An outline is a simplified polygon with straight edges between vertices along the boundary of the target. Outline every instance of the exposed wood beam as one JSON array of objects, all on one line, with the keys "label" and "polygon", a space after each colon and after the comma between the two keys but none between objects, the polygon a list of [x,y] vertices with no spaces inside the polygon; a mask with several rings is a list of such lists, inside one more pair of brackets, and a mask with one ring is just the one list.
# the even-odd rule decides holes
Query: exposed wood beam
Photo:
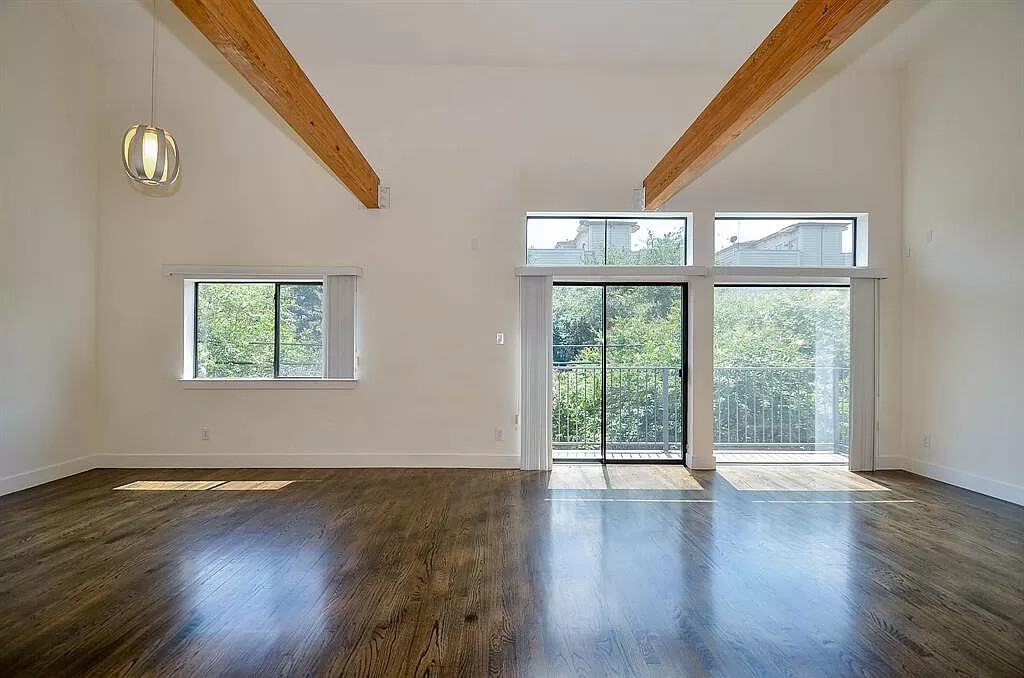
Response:
[{"label": "exposed wood beam", "polygon": [[334,114],[261,12],[251,0],[172,0],[185,15],[261,95],[367,208],[378,208],[379,178]]},{"label": "exposed wood beam", "polygon": [[708,168],[730,143],[741,134],[817,65],[884,6],[889,0],[799,0],[702,112],[644,180],[645,209],[656,209]]}]

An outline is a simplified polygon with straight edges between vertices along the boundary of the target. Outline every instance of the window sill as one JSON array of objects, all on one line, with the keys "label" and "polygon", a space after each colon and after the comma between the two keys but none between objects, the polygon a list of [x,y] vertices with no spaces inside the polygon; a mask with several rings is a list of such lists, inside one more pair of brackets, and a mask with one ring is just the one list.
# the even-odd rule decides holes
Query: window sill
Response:
[{"label": "window sill", "polygon": [[247,379],[187,379],[183,378],[178,380],[185,389],[206,390],[341,390],[355,389],[359,381],[355,379]]}]

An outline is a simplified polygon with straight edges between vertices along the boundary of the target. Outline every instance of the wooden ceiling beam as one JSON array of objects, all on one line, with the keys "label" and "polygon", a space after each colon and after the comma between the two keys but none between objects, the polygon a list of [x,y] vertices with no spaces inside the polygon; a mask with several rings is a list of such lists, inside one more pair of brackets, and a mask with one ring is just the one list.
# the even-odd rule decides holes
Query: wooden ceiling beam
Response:
[{"label": "wooden ceiling beam", "polygon": [[251,0],[173,0],[180,10],[241,74],[305,142],[309,147],[367,208],[378,208],[379,178],[344,128],[261,12]]},{"label": "wooden ceiling beam", "polygon": [[838,47],[886,4],[889,0],[798,0],[785,16],[727,83],[644,180],[645,209],[657,209],[711,165],[729,145],[828,55]]}]

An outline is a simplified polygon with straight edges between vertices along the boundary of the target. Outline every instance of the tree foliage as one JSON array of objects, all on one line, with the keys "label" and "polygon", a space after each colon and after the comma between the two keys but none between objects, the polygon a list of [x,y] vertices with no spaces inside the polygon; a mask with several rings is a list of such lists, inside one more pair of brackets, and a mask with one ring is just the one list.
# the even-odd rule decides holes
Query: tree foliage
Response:
[{"label": "tree foliage", "polygon": [[[818,444],[844,443],[848,440],[849,384],[849,297],[847,288],[767,287],[721,287],[716,290],[714,338],[715,384],[715,438],[718,445],[808,447]],[[666,387],[661,369],[681,367],[681,302],[676,286],[609,286],[606,300],[600,286],[558,286],[553,294],[553,340],[554,346],[553,421],[555,446],[595,449],[600,444],[602,353],[608,362],[607,404],[609,445],[654,447],[665,439],[664,417],[668,400],[669,439],[677,443],[680,433],[681,382],[673,371]],[[603,337],[603,313],[607,313],[607,337]],[[668,251],[677,245],[670,242],[663,245]],[[659,244],[652,242],[649,248],[658,251]]]},{"label": "tree foliage", "polygon": [[318,284],[292,283],[277,285],[273,283],[215,283],[199,282],[198,287],[197,312],[196,376],[200,378],[274,378],[276,294],[280,290],[279,351],[279,376],[322,376],[322,286]]}]

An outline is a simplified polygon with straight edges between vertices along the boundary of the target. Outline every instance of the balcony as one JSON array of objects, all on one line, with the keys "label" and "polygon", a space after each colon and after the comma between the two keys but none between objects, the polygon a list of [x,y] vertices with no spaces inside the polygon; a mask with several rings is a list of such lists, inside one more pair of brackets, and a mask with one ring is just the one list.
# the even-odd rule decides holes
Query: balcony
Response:
[{"label": "balcony", "polygon": [[[715,367],[714,440],[716,457],[720,463],[846,463],[849,446],[849,368],[781,367]],[[677,367],[661,366],[606,367],[608,384],[604,404],[607,421],[605,436],[606,457],[609,461],[680,460],[684,434],[681,385]],[[601,459],[602,370],[599,364],[557,363],[553,363],[552,421],[553,455],[556,460]]]}]

